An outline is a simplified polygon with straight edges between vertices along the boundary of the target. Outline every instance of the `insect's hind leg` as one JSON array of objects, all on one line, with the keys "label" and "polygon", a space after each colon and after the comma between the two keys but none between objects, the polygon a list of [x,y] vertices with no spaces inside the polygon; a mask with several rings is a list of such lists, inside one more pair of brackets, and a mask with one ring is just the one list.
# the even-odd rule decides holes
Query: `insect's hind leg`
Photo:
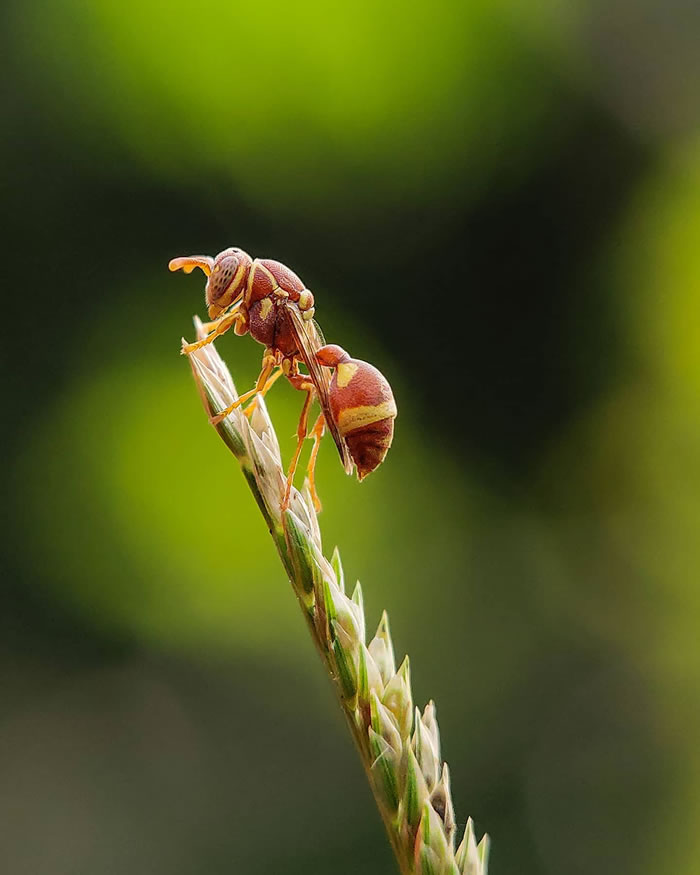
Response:
[{"label": "insect's hind leg", "polygon": [[326,420],[323,413],[320,413],[313,427],[310,435],[314,441],[307,468],[307,475],[309,483],[309,488],[316,512],[318,513],[323,509],[315,487],[315,468],[321,440],[325,431]]},{"label": "insect's hind leg", "polygon": [[288,470],[286,491],[281,507],[283,511],[288,508],[294,477],[304,442],[307,436],[309,412],[314,399],[315,391],[314,385],[306,375],[300,374],[287,374],[288,378],[294,387],[307,393],[301,413],[297,430],[297,445]]}]

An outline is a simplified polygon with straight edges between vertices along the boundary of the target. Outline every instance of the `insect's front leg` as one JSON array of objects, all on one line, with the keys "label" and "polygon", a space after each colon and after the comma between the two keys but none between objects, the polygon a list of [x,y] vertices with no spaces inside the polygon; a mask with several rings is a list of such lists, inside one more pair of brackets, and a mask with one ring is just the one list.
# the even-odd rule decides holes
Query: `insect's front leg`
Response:
[{"label": "insect's front leg", "polygon": [[194,343],[183,343],[181,350],[181,354],[188,355],[208,344],[225,333],[232,327],[237,335],[244,335],[248,330],[248,319],[247,312],[242,308],[238,308],[233,313],[225,314],[215,321],[203,324],[203,328],[208,332],[206,337]]}]

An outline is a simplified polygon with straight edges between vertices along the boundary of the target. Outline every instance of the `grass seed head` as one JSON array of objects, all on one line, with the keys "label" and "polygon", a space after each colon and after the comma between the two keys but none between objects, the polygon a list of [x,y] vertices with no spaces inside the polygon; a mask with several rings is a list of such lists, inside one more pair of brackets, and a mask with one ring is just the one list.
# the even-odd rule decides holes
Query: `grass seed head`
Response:
[{"label": "grass seed head", "polygon": [[[422,714],[413,704],[408,656],[397,671],[387,612],[383,612],[376,633],[369,645],[365,644],[366,627],[362,589],[358,581],[350,599],[345,593],[345,574],[337,547],[330,561],[323,554],[320,526],[307,483],[301,491],[292,488],[288,509],[281,511],[286,483],[279,442],[263,398],[258,395],[249,419],[239,407],[214,427],[239,463],[268,526],[315,643],[338,692],[339,699],[368,772],[377,803],[403,875],[487,875],[489,840],[486,834],[477,846],[471,818],[457,852],[453,852],[455,825],[448,767],[440,762],[440,738],[434,703],[429,701]],[[188,356],[192,371],[205,410],[210,419],[239,398],[231,375],[211,342]],[[194,320],[198,340],[205,336],[201,321]]]}]

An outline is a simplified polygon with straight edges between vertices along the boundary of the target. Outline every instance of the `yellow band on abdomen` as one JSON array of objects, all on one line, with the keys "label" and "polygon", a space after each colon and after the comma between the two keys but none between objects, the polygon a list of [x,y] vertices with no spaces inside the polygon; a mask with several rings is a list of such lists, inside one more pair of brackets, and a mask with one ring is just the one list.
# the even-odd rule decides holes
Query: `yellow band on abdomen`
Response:
[{"label": "yellow band on abdomen", "polygon": [[344,409],[339,413],[337,422],[340,433],[344,435],[351,431],[384,419],[394,417],[397,411],[396,405],[393,399],[377,405],[365,406],[360,406]]}]

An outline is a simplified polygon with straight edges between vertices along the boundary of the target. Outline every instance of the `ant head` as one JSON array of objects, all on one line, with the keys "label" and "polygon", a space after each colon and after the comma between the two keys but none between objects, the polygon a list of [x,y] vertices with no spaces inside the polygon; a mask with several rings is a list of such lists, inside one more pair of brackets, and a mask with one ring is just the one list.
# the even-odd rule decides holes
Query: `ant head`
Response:
[{"label": "ant head", "polygon": [[190,273],[196,268],[200,268],[208,278],[205,291],[205,297],[210,319],[216,319],[243,293],[252,261],[249,255],[242,250],[231,246],[217,255],[214,259],[208,256],[189,256],[176,258],[170,261],[169,266],[170,271],[182,270],[186,273]]},{"label": "ant head", "polygon": [[252,262],[250,256],[241,249],[231,247],[216,255],[206,286],[206,302],[210,319],[216,319],[233,303],[243,294]]}]

